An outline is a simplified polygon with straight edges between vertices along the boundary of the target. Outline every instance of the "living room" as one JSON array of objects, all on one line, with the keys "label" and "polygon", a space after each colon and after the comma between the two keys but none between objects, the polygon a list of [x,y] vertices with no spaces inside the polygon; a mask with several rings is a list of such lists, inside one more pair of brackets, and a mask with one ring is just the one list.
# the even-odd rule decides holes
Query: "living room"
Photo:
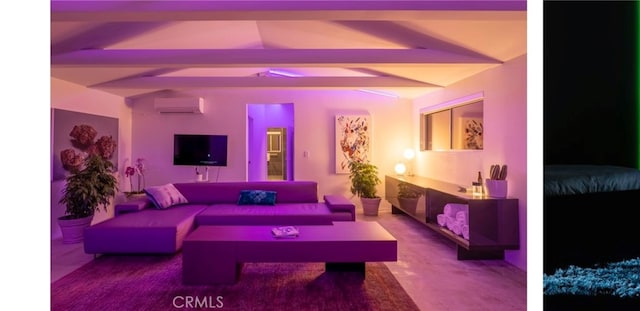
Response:
[{"label": "living room", "polygon": [[[470,188],[479,171],[485,177],[489,177],[489,167],[496,163],[509,164],[508,195],[518,200],[519,249],[506,250],[500,265],[512,266],[527,275],[527,78],[526,22],[525,18],[514,23],[519,26],[515,32],[520,41],[503,43],[519,45],[521,53],[500,60],[499,65],[477,66],[483,69],[437,88],[425,87],[428,91],[418,95],[389,97],[344,87],[312,87],[304,88],[282,87],[205,87],[154,91],[145,90],[136,96],[115,95],[109,88],[91,87],[99,81],[78,83],[66,81],[62,76],[74,80],[71,69],[57,68],[51,77],[51,107],[53,118],[57,109],[117,119],[118,170],[117,175],[122,192],[130,188],[124,170],[138,158],[145,158],[145,186],[196,181],[194,166],[173,166],[174,134],[215,134],[228,136],[228,157],[227,166],[209,168],[209,182],[246,181],[252,176],[249,119],[266,127],[289,127],[292,134],[291,165],[291,180],[310,180],[318,182],[318,193],[342,195],[355,202],[359,220],[376,221],[377,219],[362,215],[360,204],[350,192],[348,174],[336,174],[336,115],[365,115],[371,119],[371,160],[380,170],[379,176],[395,175],[394,166],[404,160],[403,151],[413,149],[417,157],[407,162],[414,174]],[[438,110],[462,101],[471,95],[482,99],[484,128],[482,150],[429,151],[421,149],[421,116],[425,113]],[[159,113],[155,107],[156,99],[162,97],[203,98],[203,113]],[[56,241],[61,237],[56,219],[64,213],[64,206],[58,203],[64,182],[60,180],[51,180],[51,240]],[[248,113],[253,106],[279,108],[285,105],[292,108],[291,120],[283,121],[271,110],[260,119]],[[113,205],[106,210],[95,215],[94,224],[114,217]],[[383,200],[380,221],[392,221],[391,205]],[[385,184],[377,187],[380,195],[385,197]],[[425,226],[416,228],[409,224],[402,224],[408,228],[429,231]],[[520,306],[515,306],[514,310],[526,310],[526,301]],[[487,270],[495,269],[489,260]],[[295,79],[295,77],[276,77],[280,79]],[[451,254],[455,258],[455,250],[448,249]],[[124,88],[131,93],[133,88]]]}]

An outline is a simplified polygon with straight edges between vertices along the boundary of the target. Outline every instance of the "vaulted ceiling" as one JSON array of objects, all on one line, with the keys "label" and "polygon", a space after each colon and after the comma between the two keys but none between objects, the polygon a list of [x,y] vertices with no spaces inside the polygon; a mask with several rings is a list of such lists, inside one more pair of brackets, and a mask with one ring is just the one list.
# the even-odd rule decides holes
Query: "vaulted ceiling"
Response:
[{"label": "vaulted ceiling", "polygon": [[413,98],[444,87],[526,53],[526,1],[253,1],[51,1],[51,77],[129,98],[134,98],[165,91],[193,91],[214,88],[340,89],[367,89],[392,93],[404,98]]}]

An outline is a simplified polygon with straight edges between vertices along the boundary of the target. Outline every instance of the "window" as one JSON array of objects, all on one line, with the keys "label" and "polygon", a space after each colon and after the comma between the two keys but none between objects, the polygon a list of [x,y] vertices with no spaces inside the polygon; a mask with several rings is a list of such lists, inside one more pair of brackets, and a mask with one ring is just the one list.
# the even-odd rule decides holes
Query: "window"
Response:
[{"label": "window", "polygon": [[440,109],[435,109],[427,111],[421,111],[420,116],[420,146],[421,150],[434,150],[438,151],[451,150],[482,150],[484,133],[483,128],[483,97],[481,92],[464,98],[439,105]]}]

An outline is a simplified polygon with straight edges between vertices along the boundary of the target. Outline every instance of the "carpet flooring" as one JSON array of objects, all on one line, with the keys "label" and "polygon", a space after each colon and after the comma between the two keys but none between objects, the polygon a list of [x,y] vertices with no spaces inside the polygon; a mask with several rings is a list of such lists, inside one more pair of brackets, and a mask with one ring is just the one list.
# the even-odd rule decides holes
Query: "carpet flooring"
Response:
[{"label": "carpet flooring", "polygon": [[627,260],[588,267],[570,266],[565,269],[559,269],[553,274],[549,275],[545,274],[543,280],[545,295],[577,295],[594,296],[601,295],[639,299],[640,297],[640,258],[636,258]]},{"label": "carpet flooring", "polygon": [[640,310],[640,258],[607,263],[588,267],[570,266],[565,269],[558,269],[555,273],[550,275],[544,274],[544,299],[543,303],[545,311],[596,310],[614,310],[618,311],[625,310]]},{"label": "carpet flooring", "polygon": [[101,256],[51,284],[51,310],[178,310],[213,309],[234,310],[420,310],[383,263],[366,263],[366,278],[354,272],[325,272],[324,263],[246,263],[238,283],[231,285],[187,286],[182,284],[182,262],[181,253],[174,255],[162,255],[158,256],[140,255]]}]

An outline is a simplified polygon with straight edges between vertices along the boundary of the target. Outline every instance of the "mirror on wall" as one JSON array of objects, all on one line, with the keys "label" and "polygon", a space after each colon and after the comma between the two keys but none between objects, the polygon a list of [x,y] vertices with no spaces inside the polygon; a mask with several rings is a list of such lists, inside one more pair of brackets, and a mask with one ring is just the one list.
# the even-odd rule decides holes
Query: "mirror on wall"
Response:
[{"label": "mirror on wall", "polygon": [[481,94],[474,94],[474,95],[440,105],[435,109],[427,111],[421,111],[420,116],[420,147],[422,151],[432,150],[434,151],[457,150],[483,150],[483,98]]}]

